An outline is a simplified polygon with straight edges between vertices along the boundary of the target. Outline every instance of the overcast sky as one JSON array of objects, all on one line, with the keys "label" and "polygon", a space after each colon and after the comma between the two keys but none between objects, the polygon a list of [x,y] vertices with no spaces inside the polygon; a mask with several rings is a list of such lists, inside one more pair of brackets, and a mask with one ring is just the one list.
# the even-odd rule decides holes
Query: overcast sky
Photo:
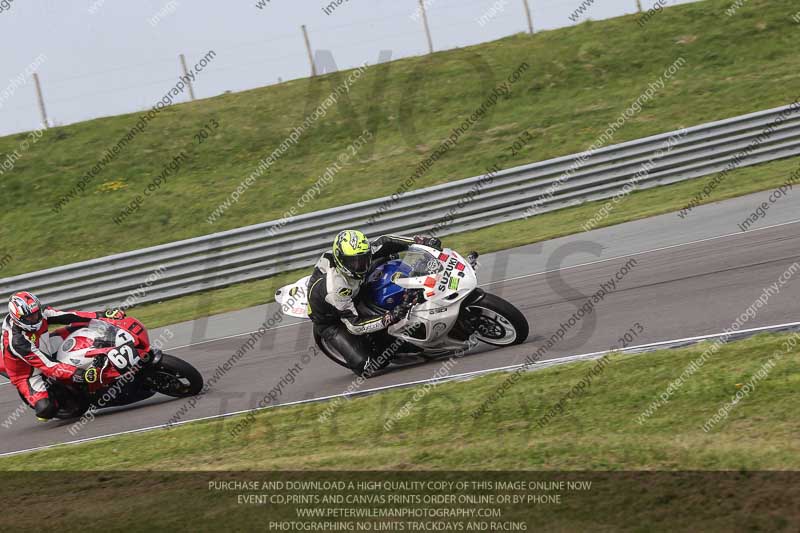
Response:
[{"label": "overcast sky", "polygon": [[[322,10],[332,0],[230,0],[226,2],[203,0],[0,0],[0,135],[35,129],[41,125],[32,78],[23,76],[27,67],[38,60],[38,71],[51,124],[63,125],[97,117],[132,112],[151,107],[175,82],[180,70],[178,54],[185,53],[190,66],[211,49],[218,55],[199,76],[195,89],[200,98],[272,84],[282,80],[305,77],[310,73],[300,27],[307,24],[313,49],[330,49],[340,69],[377,60],[380,49],[391,50],[393,58],[423,54],[428,50],[421,22],[413,19],[418,0],[346,0],[328,15]],[[440,50],[492,40],[528,29],[521,0],[425,0],[435,49]],[[573,24],[569,17],[582,0],[530,0],[535,30],[550,29]],[[636,11],[636,0],[597,0],[581,18],[602,19]],[[483,16],[491,16],[494,5],[494,16],[482,26],[477,21]],[[645,10],[656,0],[641,0]],[[666,0],[671,5],[691,0]],[[261,10],[255,5],[260,1],[267,5]]]}]

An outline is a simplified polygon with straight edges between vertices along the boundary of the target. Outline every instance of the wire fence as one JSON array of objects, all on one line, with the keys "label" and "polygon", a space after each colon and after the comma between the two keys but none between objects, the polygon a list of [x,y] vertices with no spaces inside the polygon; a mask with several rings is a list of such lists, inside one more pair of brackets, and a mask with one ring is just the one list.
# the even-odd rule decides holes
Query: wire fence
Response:
[{"label": "wire fence", "polygon": [[[269,85],[307,76],[297,69],[302,61],[308,65],[307,73],[317,73],[313,60],[316,50],[326,50],[336,55],[351,56],[370,48],[402,50],[407,53],[391,54],[394,59],[451,49],[464,44],[475,44],[517,33],[539,31],[538,18],[541,13],[556,11],[564,14],[563,26],[591,18],[594,0],[577,0],[567,3],[548,0],[406,0],[392,4],[392,8],[381,11],[381,16],[354,18],[339,22],[345,16],[350,17],[353,11],[340,15],[336,12],[352,7],[335,0],[321,7],[331,20],[313,27],[302,26],[261,39],[247,40],[215,49],[220,55],[213,68],[199,84],[198,97],[206,97]],[[111,66],[100,70],[86,69],[64,77],[51,77],[51,59],[13,76],[6,88],[0,83],[0,111],[16,112],[17,125],[6,119],[4,134],[32,129],[31,119],[37,117],[36,127],[52,127],[104,116],[140,111],[146,108],[150,100],[148,94],[174,82],[176,77],[187,74],[180,59],[183,55],[191,65],[209,51],[188,48],[179,56]],[[179,12],[183,5],[173,0],[148,18],[151,26]],[[96,14],[112,7],[103,0],[95,0],[87,6],[88,12]],[[252,0],[254,15],[271,8],[269,0]],[[17,93],[14,106],[2,101],[2,95],[10,87]],[[398,31],[373,31],[376,24],[391,21]],[[632,8],[642,11],[641,0],[621,0]],[[341,62],[343,69],[360,63]],[[658,0],[645,0],[644,12],[650,4]],[[219,90],[220,84],[230,84],[230,89]],[[13,82],[20,74],[25,78],[22,82]],[[417,49],[409,49],[408,42],[416,43]],[[284,78],[278,73],[294,71]],[[576,20],[572,20],[575,11],[581,11]]]}]

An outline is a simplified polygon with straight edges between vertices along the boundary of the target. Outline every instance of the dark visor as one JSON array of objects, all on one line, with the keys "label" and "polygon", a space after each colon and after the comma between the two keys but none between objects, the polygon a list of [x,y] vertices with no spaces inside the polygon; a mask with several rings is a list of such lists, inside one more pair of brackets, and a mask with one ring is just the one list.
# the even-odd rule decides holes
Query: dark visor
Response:
[{"label": "dark visor", "polygon": [[21,317],[20,320],[23,323],[27,325],[34,325],[41,321],[42,317],[41,311],[37,309],[36,311],[30,314]]},{"label": "dark visor", "polygon": [[370,254],[361,254],[354,256],[347,256],[343,258],[343,265],[354,274],[365,274],[370,266]]}]

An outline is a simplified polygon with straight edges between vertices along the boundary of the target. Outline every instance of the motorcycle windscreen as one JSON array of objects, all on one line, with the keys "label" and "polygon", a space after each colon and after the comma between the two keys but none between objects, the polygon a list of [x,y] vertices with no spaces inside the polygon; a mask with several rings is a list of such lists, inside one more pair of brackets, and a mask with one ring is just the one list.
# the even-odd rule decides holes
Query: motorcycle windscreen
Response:
[{"label": "motorcycle windscreen", "polygon": [[298,318],[308,318],[307,309],[307,283],[311,275],[305,277],[293,284],[287,285],[277,290],[275,294],[275,299],[277,303],[281,305],[281,311],[286,315]]},{"label": "motorcycle windscreen", "polygon": [[93,346],[95,348],[108,348],[117,346],[117,336],[118,328],[104,321],[93,319],[89,323],[85,331],[87,337],[94,339]]}]

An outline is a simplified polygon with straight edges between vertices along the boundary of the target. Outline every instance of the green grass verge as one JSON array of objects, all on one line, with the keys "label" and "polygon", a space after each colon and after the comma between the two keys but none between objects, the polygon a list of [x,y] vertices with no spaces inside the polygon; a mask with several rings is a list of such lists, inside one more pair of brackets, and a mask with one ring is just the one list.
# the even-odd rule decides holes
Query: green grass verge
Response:
[{"label": "green grass verge", "polygon": [[[633,15],[529,35],[517,35],[491,43],[373,66],[352,88],[348,101],[341,101],[309,131],[212,226],[205,219],[328,93],[345,74],[324,76],[173,106],[162,113],[87,185],[86,191],[58,215],[49,210],[135,122],[138,114],[107,118],[49,130],[0,179],[0,195],[7,200],[0,215],[0,251],[14,259],[1,270],[4,276],[280,218],[365,127],[373,131],[375,142],[362,150],[303,211],[311,211],[391,194],[422,160],[485,99],[490,85],[500,82],[525,61],[530,67],[506,98],[414,185],[419,188],[480,173],[494,163],[503,168],[584,150],[679,56],[687,63],[641,111],[615,134],[614,143],[788,103],[797,95],[800,58],[795,52],[797,28],[791,18],[797,4],[791,0],[750,0],[732,17],[723,16],[730,0],[711,0],[668,8],[641,29]],[[182,150],[189,158],[120,228],[111,221]],[[214,119],[221,125],[203,145],[194,145],[194,135]],[[17,151],[25,135],[0,138],[0,155]],[[527,129],[534,140],[513,157],[506,149]]]},{"label": "green grass verge", "polygon": [[[581,232],[583,224],[590,220],[607,201],[597,201],[566,209],[543,214],[529,219],[505,223],[478,230],[453,235],[446,238],[447,245],[460,250],[496,251]],[[614,210],[595,227],[603,227],[677,211],[689,202],[711,178],[706,177],[632,193],[615,205],[608,199]],[[729,175],[701,205],[741,196],[751,193],[772,189],[784,184],[793,174],[800,171],[800,158],[794,158],[736,170]],[[763,198],[753,202],[753,210],[766,198],[766,193]],[[690,213],[682,223],[694,224]],[[738,227],[733,226],[728,230],[732,233],[740,231]]]},{"label": "green grass verge", "polygon": [[[254,306],[272,301],[275,289],[295,281],[309,272],[298,270],[263,280],[240,284],[223,289],[191,295],[160,303],[140,306],[129,311],[151,327],[160,326]],[[597,201],[536,216],[529,219],[504,223],[478,230],[451,235],[444,238],[446,246],[465,252],[475,250],[485,253],[506,249],[580,232],[584,223],[592,218],[605,201]],[[689,181],[632,193],[614,206],[612,212],[596,227],[602,227],[675,211],[684,206],[703,186],[706,178]],[[784,183],[798,168],[800,157],[735,170],[714,190],[714,194],[702,203],[708,203],[776,187]],[[690,214],[685,223],[692,224]],[[736,232],[739,228],[731,227],[730,232]]]},{"label": "green grass verge", "polygon": [[301,270],[287,272],[262,280],[237,284],[225,288],[194,294],[163,302],[143,305],[129,309],[128,314],[136,317],[150,328],[159,327],[231,311],[243,309],[274,301],[274,294],[275,290],[285,285],[296,281],[310,272],[310,268],[306,271]]},{"label": "green grass verge", "polygon": [[[111,438],[70,447],[58,448],[0,459],[0,469],[5,470],[367,470],[795,470],[800,469],[800,420],[796,415],[796,392],[800,384],[800,360],[796,350],[785,351],[788,335],[763,335],[724,346],[678,389],[667,403],[641,425],[636,419],[709,344],[636,356],[613,355],[584,393],[566,402],[564,412],[539,428],[537,421],[598,363],[582,362],[525,374],[477,421],[470,415],[510,375],[499,373],[459,383],[445,383],[424,394],[389,432],[383,425],[422,389],[417,388],[387,392],[342,403],[326,424],[317,420],[329,403],[281,408],[258,413],[246,430],[234,438],[229,431],[244,418],[194,423],[165,430]],[[757,380],[749,394],[708,434],[700,427],[769,361],[775,362],[767,376]]]}]

